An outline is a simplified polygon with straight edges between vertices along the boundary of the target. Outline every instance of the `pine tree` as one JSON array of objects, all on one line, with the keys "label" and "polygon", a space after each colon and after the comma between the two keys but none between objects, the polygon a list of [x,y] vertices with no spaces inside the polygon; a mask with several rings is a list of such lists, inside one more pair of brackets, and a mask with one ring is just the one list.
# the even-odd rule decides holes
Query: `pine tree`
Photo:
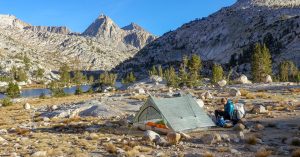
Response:
[{"label": "pine tree", "polygon": [[44,77],[45,70],[41,68],[38,68],[35,72],[34,70],[34,75],[36,79],[40,79]]},{"label": "pine tree", "polygon": [[189,60],[187,56],[183,56],[182,62],[184,70],[185,69],[186,69],[188,65]]},{"label": "pine tree", "polygon": [[149,72],[150,77],[151,76],[158,75],[158,72],[155,66],[153,65],[150,71]]},{"label": "pine tree", "polygon": [[84,80],[84,76],[81,71],[77,70],[74,72],[74,77],[72,79],[73,81],[77,86],[82,84],[85,79]]},{"label": "pine tree", "polygon": [[272,59],[270,51],[267,47],[265,43],[262,48],[263,57],[262,58],[262,62],[264,66],[263,79],[266,78],[267,75],[272,75]]},{"label": "pine tree", "polygon": [[163,70],[161,65],[158,65],[157,69],[158,75],[158,76],[163,77]]},{"label": "pine tree", "polygon": [[180,80],[181,85],[183,86],[187,85],[188,81],[188,74],[184,65],[184,63],[180,66],[179,70],[179,74]]},{"label": "pine tree", "polygon": [[214,64],[213,66],[212,73],[212,83],[216,83],[222,80],[224,76],[223,71],[223,69],[221,65]]},{"label": "pine tree", "polygon": [[188,63],[188,68],[190,72],[191,73],[195,74],[199,74],[200,71],[202,67],[202,65],[201,58],[197,55],[195,54],[194,53]]},{"label": "pine tree", "polygon": [[289,80],[289,63],[286,61],[280,63],[279,71],[279,75],[280,81],[284,82],[288,82]]},{"label": "pine tree", "polygon": [[117,76],[118,75],[111,73],[105,72],[101,74],[100,75],[100,80],[99,82],[101,86],[110,86],[114,87],[116,82]]},{"label": "pine tree", "polygon": [[91,84],[94,83],[94,76],[92,75],[90,75],[88,79],[90,79],[87,81]]},{"label": "pine tree", "polygon": [[[198,55],[194,54],[188,62],[187,66],[189,71],[189,74],[188,81],[187,85],[191,87],[196,86],[199,84],[200,74],[199,76],[200,71],[202,68],[202,64],[201,59]],[[184,60],[184,65],[186,64],[186,60]]]},{"label": "pine tree", "polygon": [[280,81],[284,82],[293,81],[297,81],[298,69],[295,64],[291,61],[284,61],[280,63],[279,70],[279,75]]},{"label": "pine tree", "polygon": [[263,82],[267,75],[271,75],[272,73],[272,64],[271,55],[269,49],[265,46],[267,45],[262,45],[258,43],[257,43],[254,48],[254,51],[252,55],[252,72],[253,80],[256,82]]},{"label": "pine tree", "polygon": [[164,76],[167,82],[167,85],[170,87],[178,87],[178,77],[173,66],[169,67],[171,68],[166,69],[164,73],[166,75]]},{"label": "pine tree", "polygon": [[131,72],[127,74],[123,80],[122,78],[122,82],[123,84],[127,84],[134,83],[136,81],[136,77],[135,77],[133,72]]},{"label": "pine tree", "polygon": [[26,81],[28,80],[28,78],[27,74],[22,68],[18,68],[15,66],[14,65],[10,71],[11,74],[13,79],[19,82]]},{"label": "pine tree", "polygon": [[64,65],[60,67],[59,71],[60,75],[60,82],[65,86],[69,84],[71,79],[70,73],[70,69],[68,65],[66,64],[64,64]]}]

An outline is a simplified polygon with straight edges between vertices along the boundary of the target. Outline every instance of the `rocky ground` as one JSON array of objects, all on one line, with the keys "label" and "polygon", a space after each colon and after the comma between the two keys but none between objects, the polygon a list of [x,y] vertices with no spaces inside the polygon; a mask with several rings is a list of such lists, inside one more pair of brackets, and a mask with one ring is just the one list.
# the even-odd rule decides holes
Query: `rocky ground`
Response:
[{"label": "rocky ground", "polygon": [[[300,156],[300,84],[283,83],[240,85],[230,85],[221,88],[217,87],[205,86],[194,89],[170,89],[161,84],[138,83],[124,91],[65,97],[61,98],[33,99],[18,99],[13,106],[0,108],[0,156],[208,156],[256,156],[260,157],[271,156]],[[216,127],[205,130],[180,135],[176,134],[175,143],[171,142],[172,135],[160,135],[152,139],[153,132],[145,138],[144,131],[137,130],[128,123],[147,98],[148,94],[163,97],[171,97],[174,93],[178,92],[191,93],[195,98],[204,100],[204,108],[210,116],[216,108],[221,108],[218,101],[223,97],[228,97],[237,102],[244,102],[247,110],[246,121],[246,129],[241,124],[231,128],[222,128]]]}]

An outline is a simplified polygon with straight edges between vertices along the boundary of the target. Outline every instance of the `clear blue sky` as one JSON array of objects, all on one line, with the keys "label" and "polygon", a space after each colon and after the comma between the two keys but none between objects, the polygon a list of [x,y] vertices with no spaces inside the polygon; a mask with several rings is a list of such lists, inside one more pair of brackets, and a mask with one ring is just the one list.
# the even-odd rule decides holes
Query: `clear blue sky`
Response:
[{"label": "clear blue sky", "polygon": [[195,19],[208,16],[223,7],[233,4],[237,0],[0,0],[0,14],[12,14],[24,21],[34,25],[59,26],[67,26],[73,31],[78,32],[82,32],[102,13],[110,17],[121,27],[122,27],[132,22],[136,23],[143,27],[147,30],[157,35],[161,35],[167,31],[174,30],[183,24]]}]

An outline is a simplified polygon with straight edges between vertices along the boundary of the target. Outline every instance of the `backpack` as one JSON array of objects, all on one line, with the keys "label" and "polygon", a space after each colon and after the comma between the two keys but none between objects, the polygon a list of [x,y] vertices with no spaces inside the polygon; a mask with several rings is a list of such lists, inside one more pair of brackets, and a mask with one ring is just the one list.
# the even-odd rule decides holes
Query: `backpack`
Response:
[{"label": "backpack", "polygon": [[225,109],[224,109],[227,114],[231,117],[233,117],[234,113],[234,105],[232,101],[230,100],[228,100],[226,106],[225,104]]},{"label": "backpack", "polygon": [[226,123],[223,117],[221,116],[222,117],[218,117],[216,122],[217,126],[224,127],[224,126]]},{"label": "backpack", "polygon": [[245,111],[244,104],[240,103],[238,103],[234,105],[234,112],[233,119],[238,120],[239,120],[245,117],[246,113]]}]

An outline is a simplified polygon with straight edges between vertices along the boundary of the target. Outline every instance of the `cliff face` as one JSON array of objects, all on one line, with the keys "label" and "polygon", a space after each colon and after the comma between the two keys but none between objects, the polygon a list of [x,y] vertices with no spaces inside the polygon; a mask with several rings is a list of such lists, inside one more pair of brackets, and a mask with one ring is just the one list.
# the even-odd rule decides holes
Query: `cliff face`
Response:
[{"label": "cliff face", "polygon": [[300,63],[300,14],[299,1],[290,2],[284,3],[284,0],[240,0],[232,6],[224,8],[217,12],[205,18],[195,20],[185,24],[176,30],[165,34],[138,52],[134,57],[119,65],[116,69],[124,70],[135,67],[141,68],[158,64],[167,64],[171,62],[181,61],[184,55],[189,56],[193,54],[197,54],[201,56],[202,60],[215,62],[232,66],[237,66],[238,71],[244,73],[249,72],[250,68],[251,50],[251,45],[260,42],[266,43],[271,50],[275,67],[281,60],[293,60],[299,67]]},{"label": "cliff face", "polygon": [[30,30],[37,33],[40,32],[46,32],[53,33],[62,34],[66,34],[64,35],[71,33],[71,32],[67,27],[63,26],[58,27],[52,26],[27,26],[23,28],[26,30]]}]

